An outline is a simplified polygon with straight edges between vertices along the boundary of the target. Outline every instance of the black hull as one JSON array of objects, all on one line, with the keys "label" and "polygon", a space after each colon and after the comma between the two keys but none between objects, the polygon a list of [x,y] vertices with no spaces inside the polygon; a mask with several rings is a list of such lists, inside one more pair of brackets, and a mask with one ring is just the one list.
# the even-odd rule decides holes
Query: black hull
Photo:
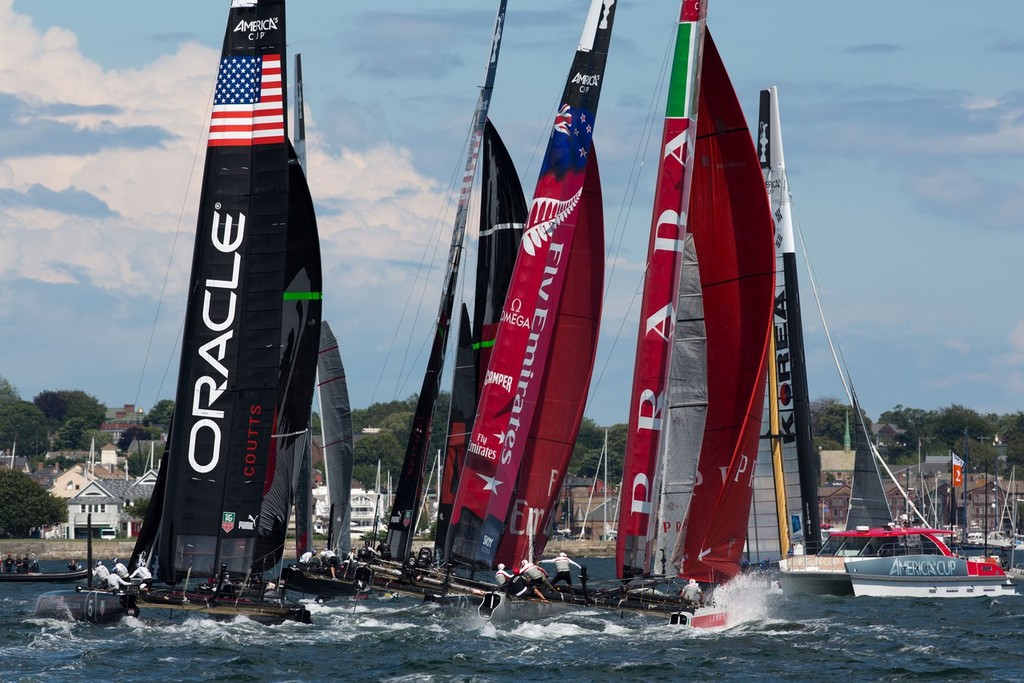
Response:
[{"label": "black hull", "polygon": [[9,582],[34,582],[57,583],[66,583],[84,580],[88,577],[89,572],[87,569],[73,572],[62,572],[42,573],[38,572],[30,573],[4,573],[0,574],[0,583]]},{"label": "black hull", "polygon": [[316,596],[318,600],[323,600],[338,597],[350,597],[356,595],[359,591],[351,578],[334,578],[327,574],[294,566],[284,568],[282,572],[282,582],[287,590]]},{"label": "black hull", "polygon": [[169,618],[179,614],[183,616],[194,613],[219,619],[231,619],[241,616],[262,624],[275,625],[290,621],[309,624],[311,620],[309,611],[296,603],[246,597],[224,596],[215,597],[211,594],[193,591],[185,592],[161,589],[138,595],[136,605],[141,610],[166,611]]},{"label": "black hull", "polygon": [[117,622],[126,616],[136,616],[138,612],[133,594],[115,593],[93,590],[62,590],[44,593],[38,597],[34,613],[35,617],[87,622],[100,624]]}]

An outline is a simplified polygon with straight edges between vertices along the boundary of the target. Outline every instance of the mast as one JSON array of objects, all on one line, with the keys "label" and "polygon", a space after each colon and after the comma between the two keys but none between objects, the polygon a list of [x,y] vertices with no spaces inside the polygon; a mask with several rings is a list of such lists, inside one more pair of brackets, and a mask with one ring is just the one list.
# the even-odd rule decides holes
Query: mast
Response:
[{"label": "mast", "polygon": [[[808,553],[815,554],[821,545],[821,521],[817,502],[819,477],[819,467],[814,449],[811,428],[810,401],[792,219],[791,198],[785,167],[777,89],[774,85],[761,93],[761,108],[768,111],[761,121],[766,121],[768,142],[762,150],[762,164],[776,222],[776,231],[781,240],[782,277],[776,280],[774,354],[778,378],[778,392],[774,397],[778,404],[780,435],[784,445],[794,444],[796,450],[787,447],[784,468],[787,479],[787,495],[790,510],[801,509],[803,531],[802,536]],[[798,473],[799,494],[795,495],[788,480]],[[794,538],[800,541],[801,534],[794,533]],[[790,532],[797,531],[790,525]]]},{"label": "mast", "polygon": [[653,550],[649,537],[655,503],[654,493],[660,489],[653,483],[660,469],[659,459],[671,360],[675,312],[693,169],[693,154],[696,131],[703,37],[708,4],[683,1],[680,7],[662,142],[640,317],[637,348],[629,410],[629,428],[626,445],[616,550],[617,571],[620,578],[649,573]]},{"label": "mast", "polygon": [[445,358],[457,283],[471,193],[480,146],[494,83],[504,21],[506,0],[501,0],[495,24],[489,61],[475,111],[465,171],[459,197],[448,262],[433,342],[423,383],[420,392],[388,527],[387,542],[395,559],[402,562],[410,551],[414,533],[414,518],[420,505],[434,411]]},{"label": "mast", "polygon": [[459,488],[454,505],[449,556],[476,567],[491,567],[511,508],[514,487],[541,390],[541,378],[537,375],[546,365],[554,331],[545,323],[557,312],[567,272],[566,256],[571,250],[587,173],[593,130],[616,4],[593,0],[555,120],[495,342]]}]

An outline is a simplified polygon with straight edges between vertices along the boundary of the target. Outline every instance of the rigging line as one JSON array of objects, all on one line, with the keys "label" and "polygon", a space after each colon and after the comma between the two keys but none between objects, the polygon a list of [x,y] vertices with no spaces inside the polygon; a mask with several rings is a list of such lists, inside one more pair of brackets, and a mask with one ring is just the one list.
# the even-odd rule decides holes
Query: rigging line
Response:
[{"label": "rigging line", "polygon": [[[369,405],[373,405],[376,399],[376,395],[382,384],[385,370],[389,365],[391,356],[395,350],[396,343],[411,302],[426,259],[425,255],[429,244],[424,247],[424,255],[421,259],[413,281],[414,286],[409,291],[403,309],[395,325],[395,330],[391,337],[391,342],[388,347],[384,360],[380,365],[380,371],[369,400]],[[444,203],[445,207],[449,202],[448,200],[452,195],[456,177],[458,177],[458,162],[444,193],[445,199]],[[398,379],[396,380],[395,395],[396,397],[402,381],[401,377],[405,371],[405,361],[408,355],[408,344],[407,344]],[[441,221],[440,215],[435,221],[435,233]],[[442,216],[446,214],[447,210],[444,206],[440,209]]]},{"label": "rigging line", "polygon": [[[203,131],[208,131],[216,82],[212,83],[209,89],[206,110],[201,123],[193,158],[192,168],[187,181],[172,242],[153,320],[151,331],[144,358],[143,365],[135,398],[135,404],[138,405],[155,336],[164,298],[166,292],[177,242],[182,230],[182,223],[200,154],[205,150],[204,145],[207,138]],[[183,317],[179,330],[154,397],[153,406],[159,400],[159,396],[172,364],[175,350],[183,335],[184,321]]]},{"label": "rigging line", "polygon": [[[847,364],[838,346],[834,341],[823,309],[817,278],[810,260],[804,236],[790,195],[791,213],[796,234],[800,243],[805,267],[808,273],[820,319],[823,326],[831,353],[848,399],[852,405],[856,406],[860,411],[860,404],[855,399],[855,393]],[[865,422],[861,419],[862,431],[874,460],[881,465],[916,515],[927,525],[927,520],[909,498],[899,482],[872,442]]]},{"label": "rigging line", "polygon": [[[646,141],[638,145],[623,194],[624,202],[620,209],[613,235],[618,235],[615,251],[611,273],[607,274],[602,309],[606,305],[626,233],[626,228],[639,186],[641,177],[654,135],[656,115],[655,107],[665,96],[665,88],[670,60],[674,52],[674,37],[677,26],[672,23],[672,37],[667,43],[660,72],[660,77],[649,102],[648,111],[641,139]],[[614,336],[601,368],[588,395],[587,409],[597,394],[603,378],[614,355],[615,349],[629,319],[629,311],[633,311],[638,295],[642,292],[645,272],[649,264],[645,263],[644,271],[640,275],[638,286],[634,288],[634,294],[620,322],[619,328]],[[628,193],[628,202],[624,200]]]}]

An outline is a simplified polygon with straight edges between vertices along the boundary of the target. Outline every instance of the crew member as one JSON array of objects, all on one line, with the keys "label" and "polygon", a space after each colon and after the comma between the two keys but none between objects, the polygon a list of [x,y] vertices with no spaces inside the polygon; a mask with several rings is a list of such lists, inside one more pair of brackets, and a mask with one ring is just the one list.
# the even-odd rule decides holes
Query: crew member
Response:
[{"label": "crew member", "polygon": [[689,603],[692,608],[695,609],[701,606],[703,598],[702,590],[696,580],[691,578],[682,591],[682,596],[685,601]]},{"label": "crew member", "polygon": [[127,567],[122,563],[115,557],[112,561],[113,571],[119,576],[123,579],[127,579],[129,574]]},{"label": "crew member", "polygon": [[560,552],[557,558],[542,560],[541,563],[554,563],[556,570],[555,578],[550,583],[551,588],[560,581],[564,581],[571,588],[573,584],[570,569],[570,564],[580,570],[580,565],[567,556],[566,552]]},{"label": "crew member", "polygon": [[507,571],[504,564],[499,564],[495,575],[496,583],[499,588],[504,588],[509,580],[513,578],[513,574]]},{"label": "crew member", "polygon": [[551,586],[548,581],[546,572],[541,568],[525,559],[523,559],[520,568],[520,574],[526,577],[529,586],[533,591],[536,596],[544,602],[549,602],[540,590],[540,586],[545,585]]},{"label": "crew member", "polygon": [[102,582],[106,580],[110,573],[110,571],[103,565],[102,561],[98,560],[97,559],[96,566],[93,571],[93,578],[97,580],[98,582]]},{"label": "crew member", "polygon": [[109,571],[107,576],[105,579],[108,589],[115,592],[119,591],[123,587],[130,586],[130,583],[116,573]]}]

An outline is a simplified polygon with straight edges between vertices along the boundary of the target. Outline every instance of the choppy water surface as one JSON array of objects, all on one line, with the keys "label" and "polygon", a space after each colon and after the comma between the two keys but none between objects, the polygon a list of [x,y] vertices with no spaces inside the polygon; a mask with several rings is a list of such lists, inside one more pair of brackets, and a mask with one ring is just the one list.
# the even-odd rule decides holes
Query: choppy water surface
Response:
[{"label": "choppy water surface", "polygon": [[[808,681],[919,680],[1024,680],[1024,597],[935,601],[838,598],[797,599],[752,583],[735,587],[721,596],[736,616],[728,628],[715,632],[672,629],[656,618],[587,609],[535,622],[491,624],[471,613],[400,598],[310,604],[314,624],[267,627],[244,620],[221,622],[191,616],[184,620],[128,619],[110,627],[32,619],[36,594],[59,587],[40,584],[0,584],[0,681],[289,681],[370,680],[393,681],[588,681],[769,680]],[[610,575],[610,559],[587,559],[593,577]]]}]

